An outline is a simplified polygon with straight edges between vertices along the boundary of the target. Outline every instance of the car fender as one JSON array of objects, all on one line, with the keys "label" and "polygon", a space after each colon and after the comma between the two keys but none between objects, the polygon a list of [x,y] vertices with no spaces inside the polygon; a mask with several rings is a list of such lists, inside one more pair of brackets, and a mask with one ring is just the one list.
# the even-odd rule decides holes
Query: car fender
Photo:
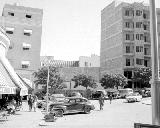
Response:
[{"label": "car fender", "polygon": [[66,112],[67,108],[66,110],[66,106],[53,106],[52,110],[63,110],[63,112]]}]

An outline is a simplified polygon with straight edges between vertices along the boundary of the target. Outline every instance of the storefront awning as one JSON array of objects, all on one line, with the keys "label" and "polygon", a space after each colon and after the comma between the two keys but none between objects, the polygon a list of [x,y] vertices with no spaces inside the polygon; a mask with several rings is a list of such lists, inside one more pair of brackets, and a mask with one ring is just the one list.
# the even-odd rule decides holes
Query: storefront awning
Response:
[{"label": "storefront awning", "polygon": [[6,70],[0,61],[0,94],[16,94],[16,88],[17,88],[13,81],[11,80],[9,75],[8,74]]},{"label": "storefront awning", "polygon": [[7,71],[9,75],[11,80],[13,80],[17,87],[18,86],[20,89],[20,94],[21,96],[28,95],[28,89],[21,80],[18,76],[9,62],[6,58],[1,58],[1,61]]}]

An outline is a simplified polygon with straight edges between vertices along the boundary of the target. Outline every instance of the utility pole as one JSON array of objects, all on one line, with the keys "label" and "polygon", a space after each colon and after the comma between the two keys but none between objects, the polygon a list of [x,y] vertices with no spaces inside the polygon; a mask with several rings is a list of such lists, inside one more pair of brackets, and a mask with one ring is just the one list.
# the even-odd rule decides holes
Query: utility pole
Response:
[{"label": "utility pole", "polygon": [[150,0],[150,26],[151,42],[151,49],[152,65],[152,79],[150,83],[151,83],[152,93],[151,91],[152,101],[152,124],[155,125],[160,125],[160,87],[159,70],[159,62],[158,43],[157,26],[157,20],[156,15],[157,17],[155,5],[155,0]]}]

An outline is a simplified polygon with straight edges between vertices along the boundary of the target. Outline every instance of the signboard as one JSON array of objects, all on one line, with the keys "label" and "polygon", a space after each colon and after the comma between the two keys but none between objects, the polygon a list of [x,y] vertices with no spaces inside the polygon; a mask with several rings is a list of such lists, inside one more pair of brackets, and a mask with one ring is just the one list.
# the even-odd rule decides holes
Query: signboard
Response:
[{"label": "signboard", "polygon": [[0,94],[16,94],[16,88],[8,87],[0,87]]}]

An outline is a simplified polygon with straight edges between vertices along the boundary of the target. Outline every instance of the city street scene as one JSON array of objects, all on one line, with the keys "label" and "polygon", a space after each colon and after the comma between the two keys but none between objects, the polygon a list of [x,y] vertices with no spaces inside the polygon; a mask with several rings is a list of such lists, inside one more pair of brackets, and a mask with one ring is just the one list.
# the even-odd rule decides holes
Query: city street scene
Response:
[{"label": "city street scene", "polygon": [[160,128],[160,89],[159,66],[160,21],[160,0],[103,0],[100,1],[96,0],[0,0],[0,128],[83,128]]}]

